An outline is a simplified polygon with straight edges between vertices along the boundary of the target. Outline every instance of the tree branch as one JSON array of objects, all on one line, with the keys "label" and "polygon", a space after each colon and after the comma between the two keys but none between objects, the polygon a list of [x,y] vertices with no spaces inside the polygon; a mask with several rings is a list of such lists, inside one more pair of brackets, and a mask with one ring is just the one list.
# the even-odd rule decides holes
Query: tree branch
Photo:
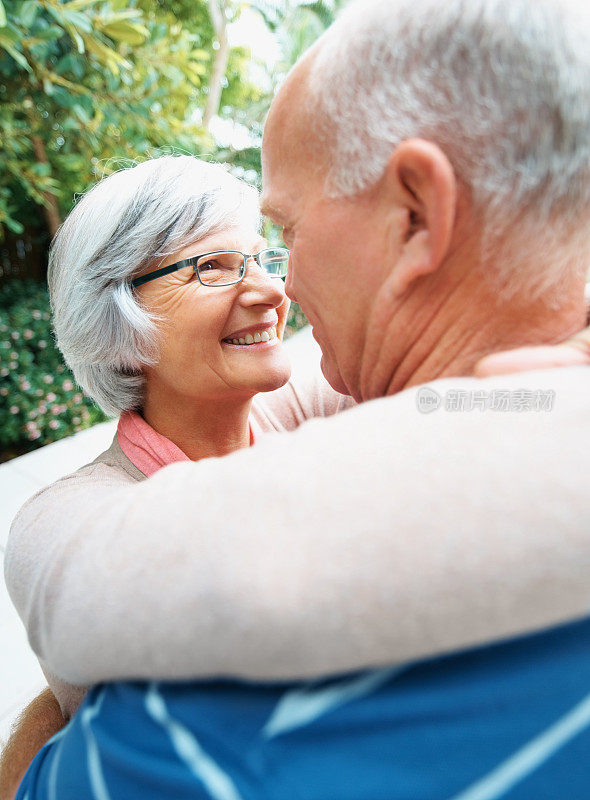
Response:
[{"label": "tree branch", "polygon": [[208,0],[209,11],[215,31],[219,46],[215,53],[209,86],[209,90],[203,116],[202,124],[204,128],[209,129],[212,118],[218,113],[225,74],[229,57],[229,43],[227,33],[227,18],[225,12],[225,0]]}]

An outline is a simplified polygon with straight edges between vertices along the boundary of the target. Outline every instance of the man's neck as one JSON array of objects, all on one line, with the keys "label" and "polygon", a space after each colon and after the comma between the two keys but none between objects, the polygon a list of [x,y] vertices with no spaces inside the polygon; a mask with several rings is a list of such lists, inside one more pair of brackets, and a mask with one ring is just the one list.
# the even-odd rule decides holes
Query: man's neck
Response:
[{"label": "man's neck", "polygon": [[377,337],[373,331],[368,332],[361,376],[361,395],[364,400],[396,393],[406,388],[444,377],[472,375],[476,363],[485,355],[526,345],[550,344],[561,341],[584,327],[586,316],[583,281],[563,294],[563,301],[558,309],[552,308],[553,298],[543,297],[533,303],[518,296],[504,302],[500,294],[475,270],[454,281],[442,275],[420,282],[389,315],[388,323],[381,327],[381,335]]}]

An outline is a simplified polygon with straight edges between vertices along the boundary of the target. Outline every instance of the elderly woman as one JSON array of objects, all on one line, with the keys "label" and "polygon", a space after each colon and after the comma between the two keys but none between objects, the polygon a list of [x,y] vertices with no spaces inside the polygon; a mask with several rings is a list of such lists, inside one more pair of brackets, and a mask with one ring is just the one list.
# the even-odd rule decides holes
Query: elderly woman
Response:
[{"label": "elderly woman", "polygon": [[[44,490],[44,514],[59,515],[61,493],[82,493],[92,514],[93,496],[101,487],[134,484],[173,462],[218,456],[254,444],[265,432],[291,430],[309,416],[331,414],[348,403],[317,376],[305,384],[288,383],[291,367],[281,344],[289,305],[281,279],[287,272],[288,250],[268,247],[261,236],[257,192],[219,166],[187,156],[165,156],[116,173],[95,185],[76,205],[56,236],[50,255],[49,284],[57,342],[77,381],[107,414],[120,416],[116,435],[110,448],[88,465]],[[87,690],[67,684],[42,665],[62,712],[48,691],[35,703],[36,719],[45,721],[28,754],[74,713]],[[43,619],[26,619],[31,638],[43,637]],[[140,551],[142,542],[127,543]],[[265,399],[254,397],[264,391]]]},{"label": "elderly woman", "polygon": [[[318,375],[304,385],[289,383],[290,365],[281,343],[289,304],[281,278],[286,274],[289,253],[285,248],[268,248],[261,235],[256,189],[236,179],[221,166],[186,156],[168,156],[147,161],[102,180],[78,202],[58,233],[50,252],[49,285],[57,342],[77,381],[107,414],[121,417],[112,446],[88,465],[45,489],[45,514],[58,515],[61,492],[83,493],[91,510],[94,495],[103,484],[127,485],[141,480],[172,462],[220,456],[255,443],[264,432],[290,430],[308,417],[333,413],[351,402],[336,393]],[[70,716],[79,702],[80,693],[48,674],[65,715]],[[43,637],[42,620],[26,620],[33,641]]]}]

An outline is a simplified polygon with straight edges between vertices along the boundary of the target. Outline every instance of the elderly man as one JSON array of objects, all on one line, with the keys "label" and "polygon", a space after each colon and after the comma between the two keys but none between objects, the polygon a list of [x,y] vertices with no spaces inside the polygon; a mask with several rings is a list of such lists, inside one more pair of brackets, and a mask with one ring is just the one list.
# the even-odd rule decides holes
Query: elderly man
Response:
[{"label": "elderly man", "polygon": [[[589,448],[585,446],[590,372],[581,366],[525,373],[518,370],[522,352],[508,356],[517,372],[501,379],[475,379],[473,371],[490,369],[496,351],[560,341],[584,326],[584,278],[590,258],[589,24],[583,10],[556,0],[390,0],[352,6],[292,72],[270,109],[263,150],[264,210],[282,226],[291,254],[288,293],[302,304],[323,351],[322,369],[333,387],[362,403],[356,408],[222,460],[173,465],[131,489],[98,493],[92,519],[79,513],[75,494],[61,491],[64,516],[57,531],[36,516],[34,499],[17,518],[7,554],[7,579],[38,655],[49,670],[75,684],[122,679],[181,679],[223,676],[260,682],[115,684],[93,690],[72,722],[36,759],[18,796],[170,797],[249,798],[569,798],[587,797],[590,720]],[[24,536],[31,544],[26,557],[12,558]],[[151,559],[137,570],[138,541]],[[39,541],[49,558],[40,565],[33,551]],[[305,686],[287,681],[303,677],[325,678]],[[360,675],[334,676],[337,672],[370,667]],[[581,349],[568,362],[588,360]]]}]

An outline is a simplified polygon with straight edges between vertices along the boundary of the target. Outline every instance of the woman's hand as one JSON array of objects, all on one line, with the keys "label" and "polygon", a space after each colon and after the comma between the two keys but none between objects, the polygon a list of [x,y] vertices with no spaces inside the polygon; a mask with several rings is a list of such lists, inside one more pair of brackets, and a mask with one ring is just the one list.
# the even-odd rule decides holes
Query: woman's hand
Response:
[{"label": "woman's hand", "polygon": [[579,365],[590,365],[590,326],[564,342],[554,346],[530,346],[496,353],[486,356],[476,364],[474,374],[478,377],[487,377],[493,375],[548,368]]},{"label": "woman's hand", "polygon": [[51,690],[47,687],[25,708],[12,730],[11,735],[2,752],[0,759],[0,800],[12,800],[27,769],[43,745],[66,724],[59,705]]}]

